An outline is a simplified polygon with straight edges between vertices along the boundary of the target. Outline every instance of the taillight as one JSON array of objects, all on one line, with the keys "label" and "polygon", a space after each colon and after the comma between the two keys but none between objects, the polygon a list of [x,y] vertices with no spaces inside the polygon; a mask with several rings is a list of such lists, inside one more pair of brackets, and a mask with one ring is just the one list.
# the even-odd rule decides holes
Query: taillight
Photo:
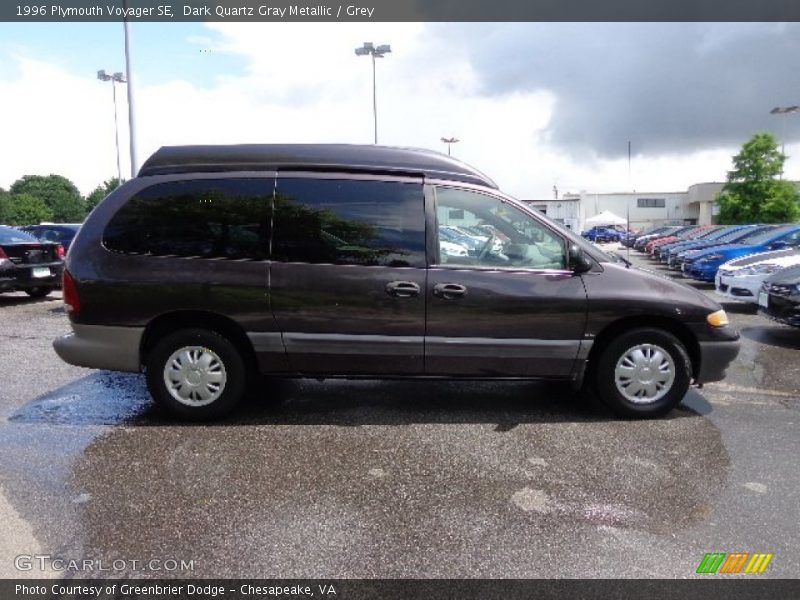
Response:
[{"label": "taillight", "polygon": [[63,259],[65,257],[66,253],[64,248],[63,245],[59,244],[56,248],[56,252],[58,257]]},{"label": "taillight", "polygon": [[68,312],[75,314],[79,314],[81,307],[80,300],[75,282],[72,276],[68,270],[64,268],[63,275],[62,289],[63,295],[63,300]]},{"label": "taillight", "polygon": [[7,256],[2,247],[0,247],[0,266],[4,266],[7,262],[11,262],[10,261]]}]

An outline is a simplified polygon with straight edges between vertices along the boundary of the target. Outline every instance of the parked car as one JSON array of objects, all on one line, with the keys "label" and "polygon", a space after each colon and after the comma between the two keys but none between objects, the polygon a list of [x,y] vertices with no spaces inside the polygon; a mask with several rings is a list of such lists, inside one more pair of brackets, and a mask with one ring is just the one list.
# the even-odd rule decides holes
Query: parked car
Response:
[{"label": "parked car", "polygon": [[[92,211],[71,247],[64,276],[64,300],[74,333],[55,339],[54,349],[66,362],[87,367],[146,373],[148,388],[158,404],[186,419],[213,419],[228,413],[242,397],[249,378],[256,373],[308,377],[425,377],[560,380],[591,387],[616,414],[642,418],[665,414],[680,402],[690,384],[720,380],[739,349],[738,336],[718,303],[692,288],[631,266],[498,190],[488,177],[453,158],[434,152],[371,146],[331,145],[249,145],[162,148],[147,160],[136,177],[115,190]],[[475,255],[443,257],[439,223],[456,221],[485,233],[487,239]]]},{"label": "parked car", "polygon": [[702,281],[713,282],[717,271],[721,264],[735,258],[759,252],[797,246],[800,245],[800,224],[788,224],[764,232],[742,244],[729,244],[717,246],[689,254],[682,267],[685,276]]},{"label": "parked car", "polygon": [[658,254],[660,262],[664,264],[668,264],[671,256],[676,253],[688,248],[695,247],[699,247],[705,244],[713,245],[721,239],[734,234],[738,231],[744,228],[752,228],[752,225],[737,225],[735,226],[718,226],[712,229],[692,240],[680,240],[661,246]]},{"label": "parked car", "polygon": [[606,226],[595,226],[587,230],[581,232],[581,236],[593,242],[600,243],[613,242],[617,242],[621,239],[622,233],[615,228]]},{"label": "parked car", "polygon": [[63,267],[64,248],[59,244],[42,242],[30,234],[13,227],[0,225],[0,292],[23,291],[33,298],[45,297],[59,285]]},{"label": "parked car", "polygon": [[652,246],[657,242],[662,243],[666,243],[680,239],[689,239],[688,236],[693,231],[697,230],[698,226],[694,225],[680,227],[679,228],[668,233],[652,237],[641,242],[638,239],[633,248],[650,254],[652,250]]},{"label": "parked car", "polygon": [[652,253],[652,257],[660,261],[661,257],[663,251],[677,244],[707,240],[713,237],[723,227],[712,225],[705,226],[699,226],[697,230],[691,234],[687,235],[687,239],[679,239],[667,242],[662,242],[655,245]]},{"label": "parked car", "polygon": [[668,264],[669,268],[680,271],[683,263],[687,255],[691,253],[715,246],[736,243],[745,243],[749,239],[755,238],[762,233],[768,230],[774,229],[777,226],[771,225],[746,225],[733,227],[724,235],[712,240],[707,240],[691,241],[681,246],[675,248],[669,253]]},{"label": "parked car", "polygon": [[764,282],[758,298],[759,312],[774,320],[784,324],[800,328],[800,267],[793,267],[781,271],[767,278]]},{"label": "parked car", "polygon": [[62,245],[67,252],[71,243],[80,228],[81,224],[67,224],[41,223],[43,224],[19,227],[18,228],[31,234],[41,241],[57,243]]},{"label": "parked car", "polygon": [[718,294],[730,300],[752,303],[757,303],[759,292],[764,281],[772,275],[784,269],[800,265],[800,250],[796,250],[781,257],[768,258],[751,264],[734,267],[724,265],[720,267],[715,278],[715,289]]},{"label": "parked car", "polygon": [[629,237],[623,237],[622,240],[623,244],[636,250],[644,251],[646,243],[651,240],[661,237],[664,237],[684,228],[681,226],[662,226],[651,229],[647,232],[635,235],[631,241]]}]

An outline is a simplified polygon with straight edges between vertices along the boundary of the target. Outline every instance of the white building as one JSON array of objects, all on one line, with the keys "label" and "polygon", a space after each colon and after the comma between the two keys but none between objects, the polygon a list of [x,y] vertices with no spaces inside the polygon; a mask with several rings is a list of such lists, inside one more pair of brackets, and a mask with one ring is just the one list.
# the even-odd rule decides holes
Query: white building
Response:
[{"label": "white building", "polygon": [[641,192],[593,193],[582,191],[578,194],[565,194],[563,198],[543,200],[526,200],[524,201],[559,222],[570,226],[573,230],[580,231],[585,229],[585,220],[607,210],[625,219],[629,219],[631,228],[638,229],[659,225],[674,224],[711,224],[715,196],[722,189],[723,183],[696,183],[683,192]]}]

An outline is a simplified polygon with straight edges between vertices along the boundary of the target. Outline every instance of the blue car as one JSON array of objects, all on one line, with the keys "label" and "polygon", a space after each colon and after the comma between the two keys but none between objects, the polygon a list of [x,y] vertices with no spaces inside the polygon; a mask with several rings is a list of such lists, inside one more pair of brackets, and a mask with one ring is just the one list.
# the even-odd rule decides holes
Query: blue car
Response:
[{"label": "blue car", "polygon": [[715,246],[737,243],[743,243],[749,237],[753,237],[758,234],[769,229],[775,229],[773,225],[760,225],[739,225],[724,227],[716,231],[714,235],[701,240],[694,240],[671,245],[665,255],[662,251],[662,262],[666,262],[670,268],[680,268],[681,258],[691,251],[700,250]]},{"label": "blue car", "polygon": [[582,232],[581,236],[594,242],[620,241],[622,234],[620,231],[611,227],[599,226],[595,226],[590,229]]},{"label": "blue car", "polygon": [[685,276],[698,280],[708,282],[713,282],[717,271],[721,264],[730,260],[750,254],[788,247],[800,246],[800,223],[779,226],[764,232],[752,238],[748,239],[746,244],[729,244],[711,247],[688,254],[682,268]]},{"label": "blue car", "polygon": [[82,224],[65,224],[44,223],[37,225],[23,226],[18,228],[29,233],[42,241],[59,243],[63,246],[65,251],[68,251],[69,247],[80,228]]}]

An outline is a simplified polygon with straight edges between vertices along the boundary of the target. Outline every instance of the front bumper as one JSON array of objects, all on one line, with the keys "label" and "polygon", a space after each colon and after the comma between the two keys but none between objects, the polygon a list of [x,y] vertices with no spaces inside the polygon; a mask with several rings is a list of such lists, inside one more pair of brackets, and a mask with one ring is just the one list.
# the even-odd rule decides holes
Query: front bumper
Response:
[{"label": "front bumper", "polygon": [[54,350],[62,360],[75,366],[120,371],[141,372],[140,349],[144,328],[108,326],[84,325],[72,323],[73,333],[55,339],[53,343]]},{"label": "front bumper", "polygon": [[698,264],[692,264],[686,267],[686,268],[683,272],[685,276],[694,279],[707,282],[714,282],[715,276],[719,266],[718,264],[706,264],[700,263]]},{"label": "front bumper", "polygon": [[768,299],[768,307],[759,306],[760,313],[777,322],[795,327],[800,327],[800,299],[769,294]]},{"label": "front bumper", "polygon": [[715,283],[717,293],[727,299],[735,301],[751,303],[757,303],[759,291],[764,280],[765,276],[752,275],[754,276],[737,277],[727,276],[717,276]]},{"label": "front bumper", "polygon": [[714,341],[699,341],[700,357],[699,363],[695,375],[695,383],[706,383],[723,380],[728,367],[738,354],[740,349],[740,343],[737,338],[736,340]]}]

